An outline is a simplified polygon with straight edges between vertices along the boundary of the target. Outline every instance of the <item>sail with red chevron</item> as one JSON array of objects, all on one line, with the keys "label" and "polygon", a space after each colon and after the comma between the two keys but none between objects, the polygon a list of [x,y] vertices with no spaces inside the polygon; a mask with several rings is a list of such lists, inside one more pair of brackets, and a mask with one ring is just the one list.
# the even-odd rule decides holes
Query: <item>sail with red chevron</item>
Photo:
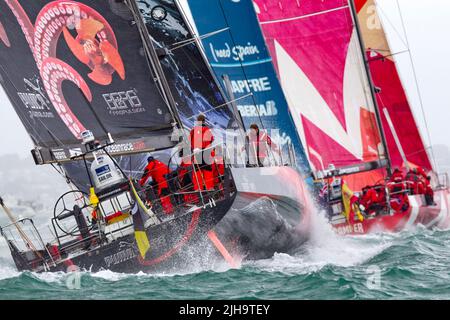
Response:
[{"label": "sail with red chevron", "polygon": [[400,230],[410,225],[421,223],[430,227],[450,227],[449,196],[446,179],[441,179],[435,174],[409,104],[382,26],[374,0],[285,1],[281,0],[255,0],[255,6],[267,44],[270,49],[280,80],[311,165],[316,171],[316,179],[322,194],[318,198],[327,211],[333,225],[339,233],[366,233],[372,230]]}]

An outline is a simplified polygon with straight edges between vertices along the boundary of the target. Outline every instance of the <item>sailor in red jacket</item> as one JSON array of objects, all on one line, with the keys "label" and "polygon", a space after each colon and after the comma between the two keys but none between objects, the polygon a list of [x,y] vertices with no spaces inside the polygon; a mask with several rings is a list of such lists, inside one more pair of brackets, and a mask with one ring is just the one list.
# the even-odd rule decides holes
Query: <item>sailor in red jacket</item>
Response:
[{"label": "sailor in red jacket", "polygon": [[431,177],[429,176],[428,175],[425,184],[425,197],[427,205],[431,206],[435,206],[437,205],[434,200],[434,191],[431,185]]},{"label": "sailor in red jacket", "polygon": [[201,190],[210,190],[214,188],[213,165],[214,152],[212,145],[214,141],[214,137],[211,131],[206,124],[206,118],[203,114],[199,114],[196,124],[190,132],[190,138],[191,152],[193,153],[194,167],[194,174],[193,178],[194,190],[198,191]]},{"label": "sailor in red jacket", "polygon": [[206,124],[206,117],[201,113],[197,118],[196,123],[194,127],[190,132],[190,137],[191,151],[198,149],[204,150],[210,147],[214,141],[214,137],[211,131]]},{"label": "sailor in red jacket", "polygon": [[376,209],[375,205],[379,203],[380,200],[377,191],[373,188],[368,187],[370,188],[366,188],[363,190],[363,194],[359,201],[361,206],[362,206],[361,209],[367,214],[371,215],[376,214]]},{"label": "sailor in red jacket", "polygon": [[257,165],[261,167],[264,166],[265,159],[268,157],[268,153],[271,147],[272,148],[276,149],[277,147],[268,134],[264,131],[260,130],[257,124],[252,124],[250,127],[250,133],[247,135],[249,151],[248,149],[249,164],[253,165]]},{"label": "sailor in red jacket", "polygon": [[424,194],[425,192],[425,185],[424,176],[426,180],[426,176],[427,177],[424,171],[420,167],[420,171],[418,168],[411,168],[407,174],[406,179],[409,183],[409,187],[412,192],[412,194],[418,195],[419,194]]},{"label": "sailor in red jacket", "polygon": [[156,186],[157,191],[160,198],[162,207],[166,214],[170,214],[173,213],[173,208],[172,204],[170,200],[169,191],[169,187],[166,175],[170,173],[168,166],[151,156],[148,159],[148,164],[145,169],[142,177],[139,182],[140,186],[144,186],[147,182],[150,176],[154,182]]},{"label": "sailor in red jacket", "polygon": [[404,192],[404,181],[405,179],[401,170],[397,168],[396,168],[390,178],[388,185],[390,193],[395,195],[400,194],[403,190]]},{"label": "sailor in red jacket", "polygon": [[394,171],[389,181],[388,186],[391,198],[390,204],[392,209],[396,211],[402,210],[407,207],[409,202],[408,197],[406,190],[407,186],[405,182],[405,178],[401,170],[397,168]]},{"label": "sailor in red jacket", "polygon": [[421,194],[425,195],[426,203],[428,205],[437,205],[434,201],[434,192],[431,185],[431,178],[425,171],[422,167],[418,167],[413,169],[411,175],[410,173],[410,178],[412,181],[416,194]]},{"label": "sailor in red jacket", "polygon": [[390,179],[390,183],[391,182],[398,184],[396,183],[402,183],[404,180],[403,174],[401,170],[397,168],[396,168],[393,173]]}]

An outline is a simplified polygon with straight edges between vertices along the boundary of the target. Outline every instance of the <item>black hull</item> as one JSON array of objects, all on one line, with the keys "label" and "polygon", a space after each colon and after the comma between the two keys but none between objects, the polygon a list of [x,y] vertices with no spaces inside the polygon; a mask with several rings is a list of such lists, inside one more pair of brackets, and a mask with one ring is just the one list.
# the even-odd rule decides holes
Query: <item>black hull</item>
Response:
[{"label": "black hull", "polygon": [[214,229],[221,240],[229,251],[243,259],[248,260],[254,260],[271,258],[276,253],[292,253],[296,251],[308,240],[309,236],[301,224],[303,212],[301,207],[296,202],[287,202],[283,199],[266,196],[261,197],[249,194],[239,194],[232,209]]},{"label": "black hull", "polygon": [[295,253],[309,238],[311,206],[308,191],[297,171],[289,167],[279,167],[275,168],[234,169],[233,173],[238,193],[230,212],[217,225],[214,230],[229,251],[244,260],[254,260],[271,258],[275,253]]},{"label": "black hull", "polygon": [[135,273],[142,272],[146,273],[177,272],[189,269],[191,265],[196,263],[195,259],[201,259],[207,245],[207,249],[211,251],[210,245],[205,242],[207,232],[213,228],[226,214],[234,201],[234,198],[220,201],[214,208],[199,209],[158,225],[149,227],[146,231],[150,244],[150,249],[146,255],[145,260],[141,257],[133,234],[122,237],[100,247],[90,249],[80,254],[69,257],[57,265],[50,265],[50,272],[61,271],[72,271],[76,269],[94,272],[105,270],[122,273]]},{"label": "black hull", "polygon": [[[173,221],[172,224],[165,224],[151,228],[147,232],[152,248],[144,262],[140,257],[132,235],[113,244],[94,257],[83,257],[73,260],[75,264],[85,269],[94,271],[108,269],[117,272],[176,272],[192,270],[192,265],[202,265],[208,269],[216,261],[223,260],[222,256],[209,240],[207,236],[208,231],[214,230],[219,239],[232,256],[245,260],[254,260],[270,258],[276,253],[295,253],[309,238],[309,217],[311,211],[308,205],[308,193],[297,171],[284,166],[274,175],[261,173],[261,169],[248,169],[233,172],[237,192],[233,198],[221,202],[215,208],[203,209],[196,225],[195,212],[186,215]],[[261,187],[250,191],[238,183],[241,179],[259,182]],[[123,262],[111,263],[115,256],[121,254],[130,259]],[[271,185],[272,190],[266,189],[267,185]]]},{"label": "black hull", "polygon": [[[141,258],[133,230],[120,237],[101,242],[66,253],[62,252],[63,258],[57,260],[57,264],[47,263],[47,268],[32,266],[23,263],[22,254],[9,244],[17,267],[20,271],[31,270],[36,272],[85,270],[94,272],[105,270],[122,273],[162,273],[187,272],[200,269],[210,269],[216,262],[223,263],[223,249],[220,253],[216,244],[208,236],[209,231],[214,231],[216,236],[229,253],[237,259],[252,260],[270,258],[276,253],[291,253],[297,251],[309,237],[309,215],[307,191],[295,170],[282,166],[274,176],[263,172],[267,169],[233,169],[234,182],[236,189],[211,207],[190,209],[188,213],[177,214],[170,220],[145,228],[151,246],[145,257]],[[250,184],[246,181],[256,181],[256,184]]]}]

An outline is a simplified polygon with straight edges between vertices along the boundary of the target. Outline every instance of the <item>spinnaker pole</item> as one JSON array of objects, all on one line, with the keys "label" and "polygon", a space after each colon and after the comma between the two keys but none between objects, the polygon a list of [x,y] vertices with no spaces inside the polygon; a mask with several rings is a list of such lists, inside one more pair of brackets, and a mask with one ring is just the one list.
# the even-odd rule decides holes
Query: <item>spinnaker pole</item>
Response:
[{"label": "spinnaker pole", "polygon": [[374,109],[377,122],[380,133],[381,140],[384,150],[385,156],[386,154],[387,165],[386,167],[388,175],[392,175],[392,165],[385,133],[382,123],[382,119],[379,106],[376,95],[376,91],[371,72],[369,62],[366,56],[365,46],[360,24],[358,19],[358,15],[355,4],[354,0],[348,0],[351,14],[353,19],[355,28],[359,43],[363,61],[364,61],[364,67],[368,81],[371,93],[371,97],[374,105]]}]

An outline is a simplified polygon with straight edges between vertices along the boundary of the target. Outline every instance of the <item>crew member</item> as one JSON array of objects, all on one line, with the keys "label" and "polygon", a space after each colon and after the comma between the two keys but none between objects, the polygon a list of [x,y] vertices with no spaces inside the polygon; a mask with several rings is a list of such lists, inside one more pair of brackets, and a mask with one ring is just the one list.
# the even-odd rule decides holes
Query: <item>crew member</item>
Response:
[{"label": "crew member", "polygon": [[[425,189],[424,184],[422,172],[420,174],[417,168],[413,168],[408,171],[408,172],[406,176],[406,180],[408,181],[409,185],[409,190],[410,188],[412,194],[416,195],[425,193]],[[425,175],[425,180],[426,178],[426,173]]]},{"label": "crew member", "polygon": [[146,167],[143,175],[139,182],[142,187],[146,184],[149,178],[153,178],[152,179],[156,186],[158,197],[160,198],[163,209],[166,214],[173,214],[173,206],[170,199],[170,195],[168,182],[166,177],[170,172],[168,166],[151,156],[147,159],[149,164]]},{"label": "crew member", "polygon": [[397,183],[402,183],[404,179],[402,172],[400,169],[396,168],[393,173],[390,179],[390,182]]},{"label": "crew member", "polygon": [[200,114],[194,127],[190,132],[190,138],[191,152],[193,153],[194,171],[192,179],[193,180],[194,190],[198,191],[203,190],[212,190],[214,187],[213,166],[214,151],[212,148],[212,144],[214,141],[214,137],[211,131],[206,124],[206,117],[202,114]]},{"label": "crew member", "polygon": [[366,214],[371,215],[375,215],[378,208],[377,205],[379,204],[380,200],[378,192],[373,188],[369,187],[367,187],[363,189],[363,194],[360,200],[359,199],[360,204],[362,207],[361,208]]},{"label": "crew member", "polygon": [[185,156],[182,149],[179,154],[181,161],[180,165],[178,169],[178,175],[177,173],[179,183],[181,187],[181,192],[183,195],[183,200],[185,204],[194,203],[198,199],[195,194],[191,194],[192,186],[193,186],[191,173],[192,171],[192,163],[191,159],[189,155]]},{"label": "crew member", "polygon": [[404,191],[404,177],[402,172],[400,169],[396,168],[391,176],[388,184],[389,190],[392,196],[397,197],[402,194],[402,191]]},{"label": "crew member", "polygon": [[418,173],[419,177],[422,177],[424,181],[426,181],[428,177],[428,176],[425,171],[422,167],[418,167],[416,168],[417,172],[417,175]]},{"label": "crew member", "polygon": [[429,176],[427,176],[425,184],[425,197],[427,205],[431,206],[435,206],[436,204],[434,201],[434,191],[431,185],[431,177]]},{"label": "crew member", "polygon": [[272,148],[276,149],[277,147],[272,141],[269,135],[264,131],[260,130],[257,124],[252,124],[250,127],[250,131],[247,136],[249,149],[248,151],[249,163],[251,165],[257,165],[261,167],[264,166],[264,162],[268,155],[268,148]]}]

